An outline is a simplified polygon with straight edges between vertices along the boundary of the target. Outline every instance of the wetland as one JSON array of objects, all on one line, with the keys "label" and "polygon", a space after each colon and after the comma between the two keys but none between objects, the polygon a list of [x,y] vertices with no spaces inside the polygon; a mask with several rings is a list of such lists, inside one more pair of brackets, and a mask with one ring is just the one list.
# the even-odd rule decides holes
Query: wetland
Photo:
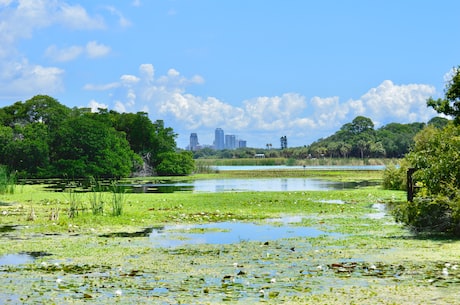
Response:
[{"label": "wetland", "polygon": [[[305,178],[318,179],[324,183],[352,183],[351,187],[327,189],[252,190],[230,189],[224,192],[179,191],[170,193],[129,192],[125,194],[123,212],[121,216],[111,216],[108,210],[111,194],[106,192],[97,193],[97,198],[104,208],[102,213],[94,215],[90,207],[96,195],[91,192],[72,193],[51,191],[48,184],[26,184],[16,186],[15,193],[0,195],[0,300],[6,304],[189,304],[284,304],[451,304],[457,302],[460,277],[460,245],[457,240],[439,236],[416,236],[394,221],[388,209],[406,198],[406,192],[384,190],[378,185],[380,171],[300,171],[294,172],[263,173],[237,172],[194,177],[198,180],[249,178]],[[69,209],[73,201],[79,212],[69,218]],[[131,184],[142,182],[134,179]]]}]

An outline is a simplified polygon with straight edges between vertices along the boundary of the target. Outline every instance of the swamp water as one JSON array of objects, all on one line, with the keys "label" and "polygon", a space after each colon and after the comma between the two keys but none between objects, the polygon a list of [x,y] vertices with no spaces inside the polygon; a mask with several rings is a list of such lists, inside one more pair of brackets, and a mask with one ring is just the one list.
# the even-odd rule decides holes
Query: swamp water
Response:
[{"label": "swamp water", "polygon": [[303,178],[255,178],[253,179],[214,179],[198,180],[187,182],[176,182],[166,181],[163,183],[126,184],[121,185],[127,192],[142,193],[170,193],[180,191],[189,191],[197,193],[211,193],[234,192],[259,191],[263,192],[268,191],[319,191],[336,190],[351,189],[361,187],[376,185],[377,183],[367,181],[357,182],[338,182],[319,179]]},{"label": "swamp water", "polygon": [[[277,219],[269,223],[259,224],[240,222],[224,222],[195,225],[182,225],[166,226],[162,229],[155,229],[149,236],[149,241],[156,247],[173,247],[194,244],[230,244],[248,241],[258,241],[265,242],[284,238],[299,237],[317,237],[323,235],[331,235],[318,229],[308,227],[294,226],[287,224],[285,219]],[[277,223],[283,224],[276,227]]]}]

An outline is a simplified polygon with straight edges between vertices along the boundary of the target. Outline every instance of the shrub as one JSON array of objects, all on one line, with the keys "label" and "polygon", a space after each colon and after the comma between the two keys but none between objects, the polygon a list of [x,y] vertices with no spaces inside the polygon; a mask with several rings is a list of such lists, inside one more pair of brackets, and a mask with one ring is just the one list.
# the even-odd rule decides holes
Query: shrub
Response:
[{"label": "shrub", "polygon": [[403,223],[409,227],[413,232],[418,233],[424,232],[433,233],[446,233],[458,236],[460,236],[460,215],[459,210],[460,202],[460,198],[449,199],[448,197],[443,196],[439,196],[435,198],[423,198],[419,197],[415,198],[413,202],[407,202],[396,206],[393,211],[396,221]]},{"label": "shrub", "polygon": [[383,172],[383,188],[391,190],[406,190],[407,184],[407,164],[402,164],[397,167],[394,163],[388,165]]}]

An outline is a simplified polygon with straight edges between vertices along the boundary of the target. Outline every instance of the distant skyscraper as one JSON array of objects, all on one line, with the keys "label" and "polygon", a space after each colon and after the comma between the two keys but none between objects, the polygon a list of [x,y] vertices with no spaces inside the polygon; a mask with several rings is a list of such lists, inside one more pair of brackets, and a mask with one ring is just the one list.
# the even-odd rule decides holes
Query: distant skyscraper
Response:
[{"label": "distant skyscraper", "polygon": [[248,143],[244,140],[238,140],[238,148],[246,148],[247,144]]},{"label": "distant skyscraper", "polygon": [[234,135],[225,135],[225,148],[228,149],[235,149],[236,147],[236,136]]},{"label": "distant skyscraper", "polygon": [[197,133],[191,133],[190,138],[190,146],[189,146],[191,151],[196,151],[199,145]]},{"label": "distant skyscraper", "polygon": [[221,150],[225,148],[224,143],[224,131],[220,128],[216,128],[215,133],[214,148],[217,150]]}]

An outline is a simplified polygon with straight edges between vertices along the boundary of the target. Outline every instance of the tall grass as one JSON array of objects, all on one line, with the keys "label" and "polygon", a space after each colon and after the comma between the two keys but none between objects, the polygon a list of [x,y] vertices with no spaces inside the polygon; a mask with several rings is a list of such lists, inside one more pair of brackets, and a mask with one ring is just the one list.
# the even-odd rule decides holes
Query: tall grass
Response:
[{"label": "tall grass", "polygon": [[69,218],[73,218],[77,216],[78,216],[79,206],[79,200],[78,195],[73,188],[68,188],[68,189],[66,192],[67,196],[67,200],[69,204]]},{"label": "tall grass", "polygon": [[286,158],[281,157],[277,158],[250,158],[228,159],[202,159],[196,160],[197,166],[211,165],[218,166],[270,166],[277,165],[300,166],[332,166],[336,165],[341,166],[351,166],[374,165],[384,165],[394,163],[395,159],[375,158],[367,158],[363,159],[357,158],[320,158],[302,159]]},{"label": "tall grass", "polygon": [[9,172],[6,166],[0,166],[0,194],[14,194],[17,179],[15,174]]},{"label": "tall grass", "polygon": [[112,216],[118,216],[122,215],[123,211],[123,207],[126,199],[126,196],[125,189],[121,186],[115,181],[113,181],[111,185],[112,199]]},{"label": "tall grass", "polygon": [[93,215],[102,215],[104,212],[104,188],[101,184],[100,181],[96,180],[93,176],[90,179],[90,191],[89,195],[90,207]]},{"label": "tall grass", "polygon": [[197,160],[195,163],[195,173],[204,174],[217,173],[220,171],[212,167],[212,165],[202,161],[203,160]]}]

